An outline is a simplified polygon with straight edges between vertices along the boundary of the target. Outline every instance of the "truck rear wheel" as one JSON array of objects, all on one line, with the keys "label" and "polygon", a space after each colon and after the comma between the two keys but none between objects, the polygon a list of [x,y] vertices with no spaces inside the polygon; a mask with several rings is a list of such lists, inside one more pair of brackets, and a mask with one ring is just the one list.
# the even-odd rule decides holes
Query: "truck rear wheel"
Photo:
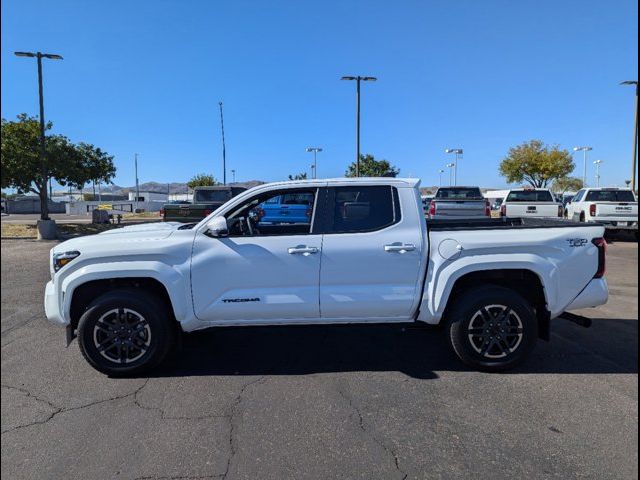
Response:
[{"label": "truck rear wheel", "polygon": [[172,344],[174,331],[166,314],[166,306],[145,291],[114,290],[99,297],[91,303],[80,319],[78,326],[78,340],[81,352],[87,361],[98,371],[113,376],[137,375],[156,366],[164,359]]},{"label": "truck rear wheel", "polygon": [[525,359],[534,347],[537,339],[537,318],[530,304],[515,291],[499,286],[484,286],[465,291],[460,299],[447,314],[448,322],[447,330],[452,348],[462,361],[473,368],[486,371],[500,371],[510,369]]}]

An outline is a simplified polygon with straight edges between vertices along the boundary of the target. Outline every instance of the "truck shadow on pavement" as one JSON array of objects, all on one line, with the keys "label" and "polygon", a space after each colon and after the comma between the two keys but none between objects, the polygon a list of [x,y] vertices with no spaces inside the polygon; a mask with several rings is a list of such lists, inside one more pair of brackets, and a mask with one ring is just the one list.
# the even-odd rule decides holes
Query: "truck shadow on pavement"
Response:
[{"label": "truck shadow on pavement", "polygon": [[[412,325],[286,326],[222,328],[183,335],[182,347],[150,374],[154,377],[205,376],[226,375],[299,375],[338,372],[381,372],[396,371],[417,379],[437,379],[439,371],[472,371],[461,363],[449,347],[445,334],[442,328]],[[570,374],[611,373],[638,373],[637,320],[594,319],[592,329],[585,329],[560,319],[554,325],[551,342],[539,341],[531,357],[521,366],[508,373],[515,374],[563,373]]]}]

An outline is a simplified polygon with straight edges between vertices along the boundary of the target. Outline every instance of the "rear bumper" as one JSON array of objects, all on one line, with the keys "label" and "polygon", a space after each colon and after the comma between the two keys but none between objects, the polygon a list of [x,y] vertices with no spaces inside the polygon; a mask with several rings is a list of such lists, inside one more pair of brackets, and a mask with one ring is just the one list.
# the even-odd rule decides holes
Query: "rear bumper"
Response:
[{"label": "rear bumper", "polygon": [[607,281],[603,278],[596,279],[592,279],[585,289],[581,292],[565,310],[577,310],[585,308],[593,308],[607,303],[609,294]]},{"label": "rear bumper", "polygon": [[592,221],[596,222],[603,225],[606,229],[625,230],[638,230],[638,222],[632,218],[605,218],[595,217]]},{"label": "rear bumper", "polygon": [[62,326],[66,326],[70,323],[65,319],[60,308],[59,298],[53,281],[49,281],[46,286],[45,291],[44,304],[46,317],[51,322]]}]

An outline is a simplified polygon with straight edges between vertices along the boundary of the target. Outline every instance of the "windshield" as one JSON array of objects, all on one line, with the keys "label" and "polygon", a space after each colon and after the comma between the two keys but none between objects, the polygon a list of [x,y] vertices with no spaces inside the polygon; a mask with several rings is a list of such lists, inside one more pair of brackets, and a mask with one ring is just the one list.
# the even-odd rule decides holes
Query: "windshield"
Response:
[{"label": "windshield", "polygon": [[483,199],[480,189],[476,187],[453,187],[447,188],[439,189],[436,194],[435,198],[438,199]]},{"label": "windshield", "polygon": [[589,191],[585,201],[598,202],[636,202],[635,196],[633,194],[630,190],[604,190],[600,191]]},{"label": "windshield", "polygon": [[555,202],[551,194],[548,190],[523,190],[521,191],[511,191],[507,197],[506,202]]},{"label": "windshield", "polygon": [[231,198],[231,194],[230,190],[196,190],[194,197],[194,202],[225,202]]}]

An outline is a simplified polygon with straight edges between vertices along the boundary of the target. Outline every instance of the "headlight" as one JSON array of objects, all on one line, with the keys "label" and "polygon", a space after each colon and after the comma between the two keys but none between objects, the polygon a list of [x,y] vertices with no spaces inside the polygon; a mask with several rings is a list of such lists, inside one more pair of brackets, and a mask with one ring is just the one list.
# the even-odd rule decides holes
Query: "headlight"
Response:
[{"label": "headlight", "polygon": [[58,253],[54,253],[53,258],[53,267],[55,272],[59,271],[63,267],[79,256],[81,252],[75,251],[70,251],[68,252]]}]

